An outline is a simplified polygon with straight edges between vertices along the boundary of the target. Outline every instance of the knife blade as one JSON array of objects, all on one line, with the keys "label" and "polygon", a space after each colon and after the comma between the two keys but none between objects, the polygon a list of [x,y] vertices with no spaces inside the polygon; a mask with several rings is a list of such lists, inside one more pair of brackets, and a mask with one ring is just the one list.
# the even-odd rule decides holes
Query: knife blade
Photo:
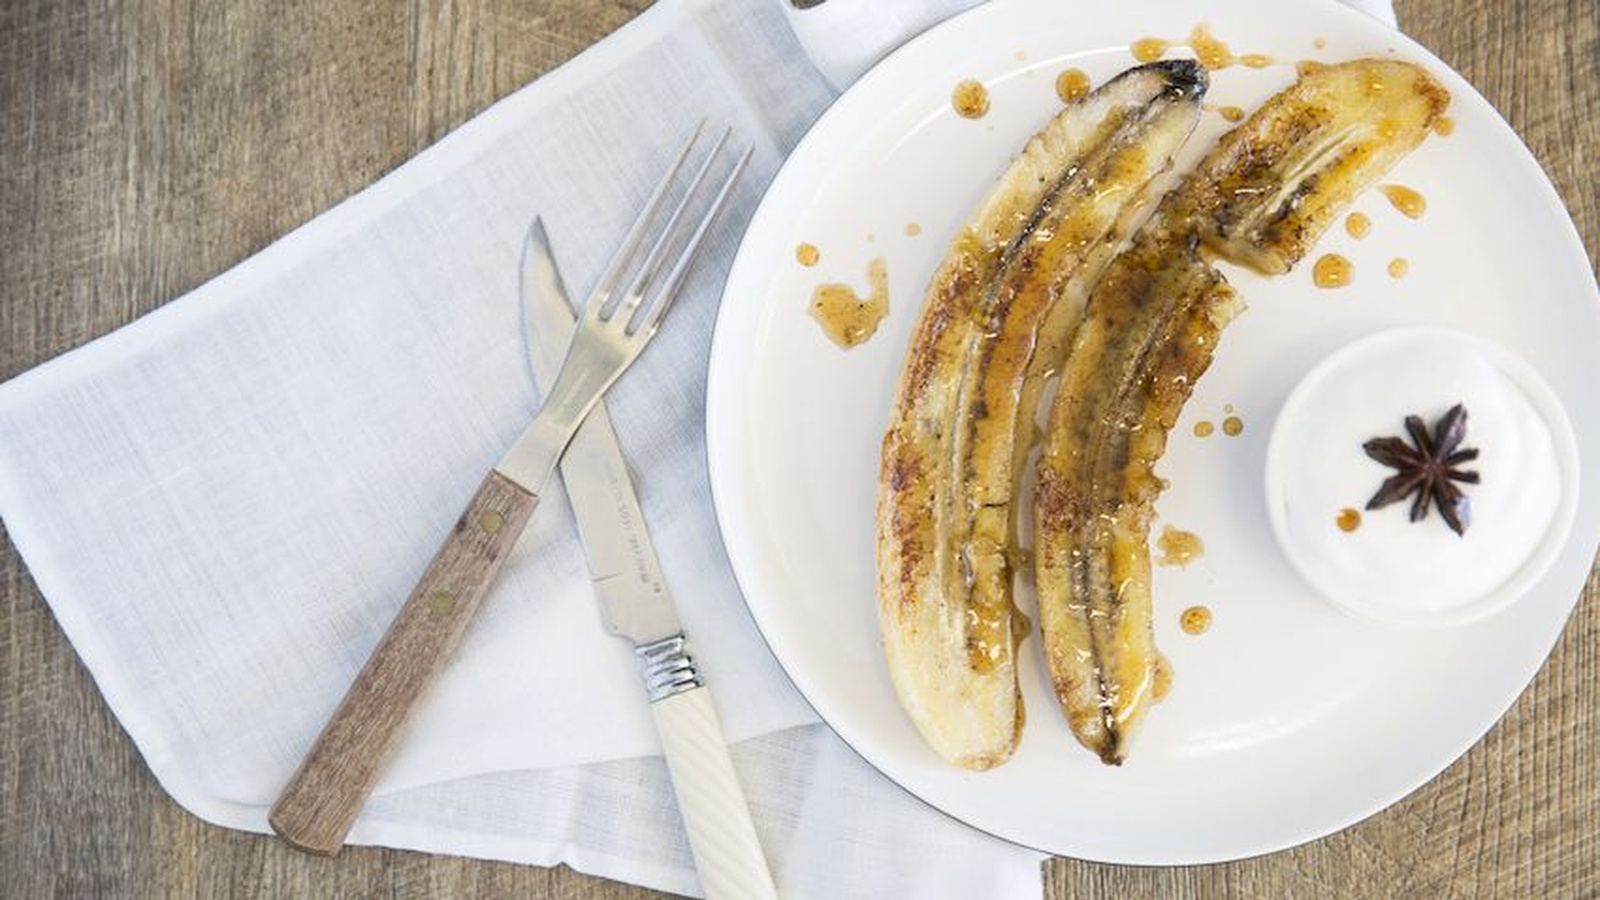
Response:
[{"label": "knife blade", "polygon": [[[659,181],[592,294],[565,359],[536,414],[482,482],[270,810],[267,822],[285,841],[302,850],[325,855],[336,854],[399,743],[412,713],[445,667],[538,504],[541,491],[589,410],[649,342],[678,289],[700,244],[730,194],[752,152],[748,148],[730,165],[716,166],[732,130],[714,140],[684,186],[673,188],[703,132],[703,122]],[[724,170],[715,178],[707,178],[713,167]]]},{"label": "knife blade", "polygon": [[[602,399],[579,430],[559,468],[572,505],[596,596],[608,631],[640,645],[660,641],[682,631],[666,584],[605,404]],[[527,320],[529,360],[537,383],[548,384],[564,351],[575,320],[566,291],[557,269],[542,220],[536,219],[529,231],[523,257],[523,294]]]},{"label": "knife blade", "polygon": [[[583,424],[559,466],[580,532],[596,597],[606,629],[634,645],[702,886],[710,900],[776,899],[777,894],[732,764],[710,694],[686,649],[686,640],[605,404],[600,401]],[[548,384],[573,326],[573,312],[541,220],[533,222],[523,253],[522,290],[527,318],[529,361],[539,384]]]}]

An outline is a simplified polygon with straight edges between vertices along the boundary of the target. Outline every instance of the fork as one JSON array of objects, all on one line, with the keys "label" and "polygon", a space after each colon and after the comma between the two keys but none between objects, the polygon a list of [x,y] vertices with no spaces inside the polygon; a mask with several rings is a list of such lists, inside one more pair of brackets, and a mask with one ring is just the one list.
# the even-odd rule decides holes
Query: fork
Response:
[{"label": "fork", "polygon": [[[450,659],[472,617],[539,502],[539,494],[577,428],[599,398],[650,342],[677,293],[704,238],[753,152],[748,148],[727,167],[723,152],[732,131],[725,131],[712,143],[681,192],[673,189],[706,129],[702,122],[655,186],[586,303],[559,372],[535,418],[486,477],[269,813],[269,824],[287,843],[311,853],[336,854],[399,742],[411,712]],[[727,168],[717,179],[710,177],[716,168]]]}]

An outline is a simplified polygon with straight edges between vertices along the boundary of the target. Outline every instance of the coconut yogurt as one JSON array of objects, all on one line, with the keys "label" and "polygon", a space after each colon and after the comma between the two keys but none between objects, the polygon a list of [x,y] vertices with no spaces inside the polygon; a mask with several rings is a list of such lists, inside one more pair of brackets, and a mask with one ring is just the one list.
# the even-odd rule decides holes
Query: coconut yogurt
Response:
[{"label": "coconut yogurt", "polygon": [[[1291,393],[1274,425],[1268,451],[1266,495],[1274,532],[1291,563],[1318,592],[1348,611],[1397,624],[1455,625],[1496,612],[1525,593],[1553,561],[1571,525],[1577,493],[1576,447],[1571,428],[1552,391],[1526,362],[1484,339],[1436,328],[1408,328],[1378,333],[1344,347],[1316,366]],[[1479,457],[1460,466],[1479,473],[1480,483],[1461,485],[1470,503],[1470,523],[1463,536],[1451,531],[1435,507],[1419,522],[1410,521],[1411,499],[1367,511],[1367,502],[1393,470],[1365,454],[1362,444],[1373,437],[1406,436],[1404,417],[1418,414],[1430,427],[1455,403],[1464,404],[1469,418],[1462,447],[1477,448]],[[1361,511],[1353,528],[1349,510]]]}]

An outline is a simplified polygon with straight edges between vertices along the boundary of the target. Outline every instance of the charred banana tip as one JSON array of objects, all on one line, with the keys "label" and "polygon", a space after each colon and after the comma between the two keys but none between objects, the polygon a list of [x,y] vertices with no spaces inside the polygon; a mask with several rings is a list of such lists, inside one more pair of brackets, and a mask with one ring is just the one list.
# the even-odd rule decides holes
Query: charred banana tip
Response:
[{"label": "charred banana tip", "polygon": [[1118,767],[1122,765],[1126,757],[1126,739],[1121,733],[1113,733],[1109,741],[1094,749],[1103,765]]},{"label": "charred banana tip", "polygon": [[1196,59],[1172,59],[1146,64],[1151,68],[1161,71],[1171,84],[1170,90],[1176,99],[1192,99],[1203,95],[1209,86],[1209,73]]}]

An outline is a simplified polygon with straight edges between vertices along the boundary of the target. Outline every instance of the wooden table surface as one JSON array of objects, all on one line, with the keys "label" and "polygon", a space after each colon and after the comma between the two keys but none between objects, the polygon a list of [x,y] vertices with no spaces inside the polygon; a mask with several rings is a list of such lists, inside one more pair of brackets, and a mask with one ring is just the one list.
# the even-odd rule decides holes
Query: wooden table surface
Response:
[{"label": "wooden table surface", "polygon": [[[51,2],[4,0],[0,14],[0,381],[112,330],[205,281],[394,168],[488,105],[605,36],[647,6],[646,0],[471,0],[368,3],[356,0]],[[9,897],[394,897],[643,898],[658,894],[570,872],[378,849],[352,848],[333,861],[307,857],[270,838],[216,828],[191,817],[165,796],[104,704],[7,538],[0,570],[0,894]],[[1600,583],[1592,575],[1570,624],[1535,682],[1486,738],[1440,776],[1384,813],[1322,841],[1267,857],[1209,867],[1133,868],[1055,860],[1043,867],[1047,898],[1593,898],[1600,894]],[[1600,244],[1600,4],[1593,0],[1398,0],[1401,26],[1477,86],[1524,138],[1560,190],[1594,261]]]}]

